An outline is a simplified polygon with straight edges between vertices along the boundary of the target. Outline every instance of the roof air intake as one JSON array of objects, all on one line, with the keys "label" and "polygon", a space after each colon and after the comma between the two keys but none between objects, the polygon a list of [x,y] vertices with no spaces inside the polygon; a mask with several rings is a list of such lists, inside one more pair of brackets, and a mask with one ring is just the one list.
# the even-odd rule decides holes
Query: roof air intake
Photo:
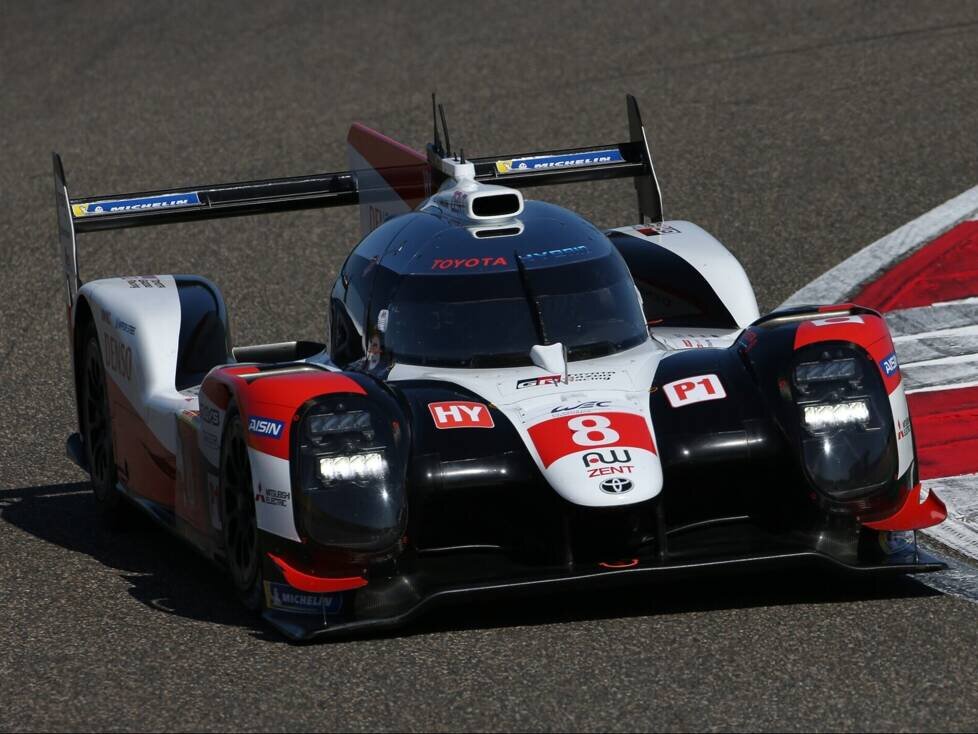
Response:
[{"label": "roof air intake", "polygon": [[492,218],[514,216],[522,209],[520,198],[516,193],[498,193],[473,197],[472,206],[472,212],[475,217]]}]

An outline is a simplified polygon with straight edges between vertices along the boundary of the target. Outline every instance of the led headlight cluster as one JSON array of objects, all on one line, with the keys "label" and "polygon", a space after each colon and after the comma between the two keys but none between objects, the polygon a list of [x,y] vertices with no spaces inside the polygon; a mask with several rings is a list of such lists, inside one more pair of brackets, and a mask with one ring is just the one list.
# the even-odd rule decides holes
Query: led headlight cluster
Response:
[{"label": "led headlight cluster", "polygon": [[793,369],[793,381],[804,427],[811,433],[820,433],[837,429],[865,427],[872,421],[872,404],[867,398],[864,367],[853,353],[853,349],[842,347],[823,347],[808,353],[817,358],[799,362]]},{"label": "led headlight cluster", "polygon": [[362,394],[326,394],[312,400],[300,412],[301,428],[292,432],[293,444],[293,501],[297,531],[302,539],[345,552],[391,554],[397,549],[406,531],[405,446],[396,439],[395,428],[405,422],[401,408],[386,391],[367,383]]},{"label": "led headlight cluster", "polygon": [[866,400],[859,400],[839,403],[805,405],[803,414],[806,427],[813,432],[843,426],[869,423],[870,415],[869,407]]},{"label": "led headlight cluster", "polygon": [[346,412],[324,413],[311,415],[308,419],[307,426],[309,433],[315,438],[321,439],[342,434],[361,434],[369,440],[373,439],[373,434],[370,413],[360,410]]},{"label": "led headlight cluster", "polygon": [[384,456],[380,451],[350,455],[324,456],[319,457],[319,476],[324,483],[329,484],[340,481],[359,481],[384,478],[387,474],[387,465]]},{"label": "led headlight cluster", "polygon": [[790,374],[793,400],[796,406],[799,429],[798,438],[804,469],[812,485],[833,501],[842,502],[864,498],[880,491],[894,478],[897,467],[897,455],[890,408],[885,387],[874,360],[857,346],[846,343],[817,343],[799,350]]},{"label": "led headlight cluster", "polygon": [[802,363],[796,366],[794,374],[796,383],[800,385],[806,385],[811,383],[828,382],[855,379],[858,375],[856,360],[852,358],[832,359]]}]

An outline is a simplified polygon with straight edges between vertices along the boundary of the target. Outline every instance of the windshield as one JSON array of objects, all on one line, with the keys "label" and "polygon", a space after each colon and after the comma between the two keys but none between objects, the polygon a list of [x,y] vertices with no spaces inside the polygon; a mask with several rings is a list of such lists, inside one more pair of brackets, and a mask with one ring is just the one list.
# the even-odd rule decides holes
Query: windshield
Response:
[{"label": "windshield", "polygon": [[529,354],[532,345],[563,342],[572,361],[607,355],[642,344],[648,336],[645,320],[631,277],[621,256],[614,250],[600,258],[553,267],[526,267],[522,276],[516,269],[498,273],[413,275],[404,279],[389,307],[389,318],[385,340],[387,351],[395,361],[419,365],[474,368],[531,365]]}]

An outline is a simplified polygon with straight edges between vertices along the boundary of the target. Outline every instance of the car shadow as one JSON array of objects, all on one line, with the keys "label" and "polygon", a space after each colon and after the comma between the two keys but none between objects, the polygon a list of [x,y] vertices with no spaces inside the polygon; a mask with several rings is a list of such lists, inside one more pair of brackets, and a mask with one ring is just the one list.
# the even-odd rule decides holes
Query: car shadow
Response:
[{"label": "car shadow", "polygon": [[201,621],[244,628],[258,638],[281,642],[286,640],[241,606],[222,570],[134,507],[127,508],[118,527],[112,526],[96,514],[94,499],[88,481],[0,491],[0,519],[41,540],[93,558],[107,568],[114,569],[128,584],[128,593],[136,600],[158,611]]},{"label": "car shadow", "polygon": [[[436,607],[409,625],[396,631],[338,638],[334,644],[378,637],[393,638],[449,631],[540,625],[744,608],[938,596],[938,592],[905,576],[860,577],[816,569],[749,573],[661,582],[646,586],[585,593],[564,593]],[[128,591],[132,598],[158,611],[200,621],[242,628],[258,639],[280,643],[289,641],[239,604],[222,570],[135,509],[128,511],[122,529],[111,528],[98,517],[87,481],[0,491],[0,519],[41,540],[90,557],[116,571],[129,584]]]}]

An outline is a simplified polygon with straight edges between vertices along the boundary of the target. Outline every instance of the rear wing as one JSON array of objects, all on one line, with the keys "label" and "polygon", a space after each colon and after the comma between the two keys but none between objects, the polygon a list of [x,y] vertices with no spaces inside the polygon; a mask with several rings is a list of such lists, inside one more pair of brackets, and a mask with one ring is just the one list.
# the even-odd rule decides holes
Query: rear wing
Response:
[{"label": "rear wing", "polygon": [[629,141],[608,145],[471,159],[475,166],[476,180],[517,188],[633,177],[638,197],[639,216],[642,223],[660,222],[663,218],[661,191],[654,168],[648,142],[635,96],[626,95],[629,130]]},{"label": "rear wing", "polygon": [[[428,158],[362,125],[353,125],[348,139],[353,170],[304,176],[76,198],[69,193],[60,155],[53,153],[55,188],[61,254],[69,309],[73,308],[81,282],[76,235],[104,230],[359,204],[364,235],[393,214],[414,209],[447,179],[441,167],[433,166]],[[516,188],[632,177],[637,191],[641,222],[662,221],[661,195],[636,99],[629,94],[626,99],[629,129],[628,141],[584,148],[564,149],[473,159],[476,179]]]},{"label": "rear wing", "polygon": [[357,175],[352,171],[208,186],[192,186],[161,190],[76,198],[70,197],[60,156],[54,152],[53,159],[60,246],[68,296],[68,305],[72,308],[80,283],[76,235],[96,231],[306,209],[358,204]]}]

